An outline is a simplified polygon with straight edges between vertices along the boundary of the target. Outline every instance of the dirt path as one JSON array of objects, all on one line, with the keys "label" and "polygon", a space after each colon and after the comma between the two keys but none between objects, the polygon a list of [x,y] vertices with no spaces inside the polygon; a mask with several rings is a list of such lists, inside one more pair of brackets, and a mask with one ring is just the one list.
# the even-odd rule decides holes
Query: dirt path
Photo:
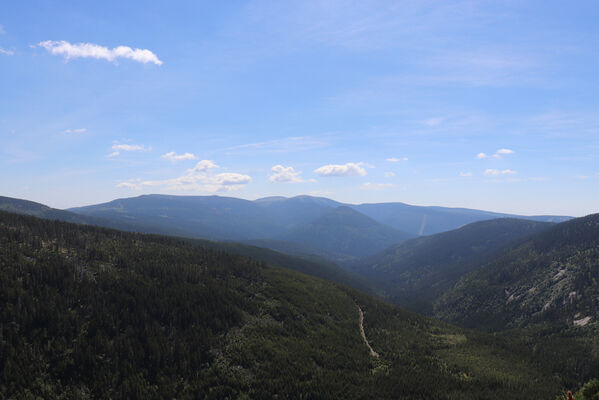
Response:
[{"label": "dirt path", "polygon": [[359,322],[361,335],[363,339],[369,350],[371,356],[375,357],[379,357],[379,354],[373,350],[366,337],[363,325],[364,315],[362,309],[356,304],[357,307],[359,311]]}]

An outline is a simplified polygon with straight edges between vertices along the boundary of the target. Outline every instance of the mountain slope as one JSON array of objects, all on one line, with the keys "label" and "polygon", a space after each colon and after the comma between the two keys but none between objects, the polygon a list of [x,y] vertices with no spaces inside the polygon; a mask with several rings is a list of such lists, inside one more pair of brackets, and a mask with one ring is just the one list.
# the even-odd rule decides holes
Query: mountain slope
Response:
[{"label": "mountain slope", "polygon": [[0,196],[0,211],[12,212],[25,215],[29,215],[47,219],[58,220],[68,222],[101,226],[125,230],[136,230],[136,227],[130,224],[125,221],[113,220],[105,218],[82,215],[73,212],[51,208],[43,204],[26,200]]},{"label": "mountain slope", "polygon": [[161,227],[159,233],[219,240],[242,240],[256,238],[269,237],[281,232],[282,228],[265,213],[263,208],[258,205],[246,200],[227,197],[211,196],[180,196],[158,195],[143,195],[135,198],[118,199],[107,203],[92,206],[73,208],[69,210],[75,213],[123,221],[137,225],[142,228],[155,227]]},{"label": "mountain slope", "polygon": [[293,230],[282,236],[283,240],[299,243],[311,247],[332,258],[343,259],[348,257],[361,257],[375,253],[393,244],[411,237],[411,235],[394,229],[379,223],[347,206],[341,206],[313,221]]},{"label": "mountain slope", "polygon": [[379,203],[377,204],[363,204],[352,206],[358,211],[386,225],[417,235],[429,235],[455,229],[474,222],[499,218],[516,218],[532,220],[543,222],[562,222],[571,218],[563,216],[523,216],[470,209],[429,206],[415,206],[402,203]]},{"label": "mountain slope", "polygon": [[[208,247],[248,257],[275,265],[284,265],[294,270],[369,292],[373,291],[367,282],[328,260],[315,257],[304,257],[300,258],[281,253],[278,249],[273,250],[237,243],[214,242],[205,240],[196,239],[198,243]],[[70,212],[51,208],[42,204],[13,198],[0,197],[0,210],[35,216],[47,219],[107,227],[131,231],[159,233],[173,233],[173,231],[164,226],[140,225],[117,220],[77,214]],[[110,215],[105,212],[101,215]],[[176,232],[181,232],[177,228]]]},{"label": "mountain slope", "polygon": [[[0,212],[0,350],[1,398],[120,398],[143,399],[241,398],[404,399],[481,399],[530,398],[553,399],[561,388],[548,369],[517,343],[495,336],[475,333],[436,322],[401,310],[367,296],[309,276],[257,263],[245,258],[206,248],[193,241],[130,233],[64,223]],[[358,305],[364,312],[364,330],[369,342],[380,357],[371,357],[360,333]]]},{"label": "mountain slope", "polygon": [[536,235],[510,251],[496,258],[477,270],[461,279],[454,289],[442,297],[436,307],[435,315],[468,326],[495,330],[539,324],[546,324],[563,327],[596,325],[599,319],[599,213],[561,223]]},{"label": "mountain slope", "polygon": [[70,212],[51,208],[42,204],[26,200],[0,196],[0,210],[22,214],[35,216],[43,218],[61,220],[69,222],[82,223],[89,221],[86,217]]},{"label": "mountain slope", "polygon": [[503,218],[473,223],[459,229],[405,241],[390,248],[376,255],[356,262],[351,268],[361,275],[377,282],[394,303],[422,313],[431,314],[433,302],[446,291],[453,287],[460,277],[477,268],[485,261],[489,259],[508,246],[532,234],[548,228],[553,224],[524,220]]}]

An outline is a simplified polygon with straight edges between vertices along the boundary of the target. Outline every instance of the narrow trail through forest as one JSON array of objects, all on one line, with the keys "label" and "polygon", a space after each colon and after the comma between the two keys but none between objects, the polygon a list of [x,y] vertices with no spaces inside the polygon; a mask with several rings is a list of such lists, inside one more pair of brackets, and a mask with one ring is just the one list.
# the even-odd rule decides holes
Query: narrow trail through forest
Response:
[{"label": "narrow trail through forest", "polygon": [[361,335],[365,343],[369,350],[371,356],[375,357],[379,357],[379,354],[373,350],[366,337],[363,324],[364,319],[364,315],[362,309],[356,304],[357,307],[359,311],[359,322]]}]

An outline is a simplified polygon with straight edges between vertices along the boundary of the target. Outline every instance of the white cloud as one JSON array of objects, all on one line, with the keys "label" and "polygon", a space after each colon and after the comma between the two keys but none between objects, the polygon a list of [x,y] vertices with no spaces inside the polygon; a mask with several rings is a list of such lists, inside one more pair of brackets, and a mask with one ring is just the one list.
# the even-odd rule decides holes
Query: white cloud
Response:
[{"label": "white cloud", "polygon": [[390,178],[395,176],[396,174],[393,172],[385,172],[384,175],[386,178]]},{"label": "white cloud", "polygon": [[361,162],[355,163],[350,162],[343,165],[337,165],[333,164],[327,165],[320,167],[314,171],[317,175],[326,177],[331,176],[366,176],[366,170],[362,166],[365,164]]},{"label": "white cloud", "polygon": [[151,151],[151,147],[146,147],[143,145],[139,145],[119,144],[112,144],[112,149],[116,151]]},{"label": "white cloud", "polygon": [[459,176],[464,177],[471,177],[473,175],[471,171],[467,171],[469,172],[461,172],[460,171]]},{"label": "white cloud", "polygon": [[501,159],[503,155],[508,155],[515,154],[515,151],[510,149],[503,148],[498,150],[492,155],[489,155],[483,152],[477,154],[476,158],[479,159],[486,159],[488,158]]},{"label": "white cloud", "polygon": [[2,48],[0,48],[0,54],[7,55],[14,55],[14,52],[10,51],[11,50],[6,50]]},{"label": "white cloud", "polygon": [[120,155],[120,152],[118,151],[116,151],[111,153],[107,156],[110,158],[116,157]]},{"label": "white cloud", "polygon": [[141,185],[133,182],[123,182],[116,185],[117,188],[127,188],[135,190],[139,190],[141,189]]},{"label": "white cloud", "polygon": [[363,184],[359,187],[363,190],[381,190],[393,187],[396,185],[389,183],[374,183],[368,182]]},{"label": "white cloud", "polygon": [[220,167],[211,160],[202,160],[197,163],[195,167],[187,171],[193,173],[209,171],[209,170],[218,168]]},{"label": "white cloud", "polygon": [[202,160],[193,168],[186,170],[184,175],[172,179],[149,181],[144,181],[138,180],[122,182],[116,185],[120,188],[127,188],[137,190],[147,187],[163,187],[167,190],[174,191],[186,191],[207,192],[212,193],[222,191],[230,191],[239,189],[252,181],[250,176],[243,174],[229,172],[225,172],[217,174],[212,173],[212,170],[220,168],[212,160]]},{"label": "white cloud", "polygon": [[70,134],[70,133],[74,133],[78,134],[79,133],[83,133],[87,132],[87,129],[85,128],[78,128],[76,129],[67,129],[63,131],[63,133]]},{"label": "white cloud", "polygon": [[274,173],[269,177],[269,181],[279,183],[294,183],[305,182],[301,176],[301,171],[295,171],[293,167],[285,167],[281,165],[276,165],[271,168],[271,171]]},{"label": "white cloud", "polygon": [[176,162],[186,160],[194,160],[197,158],[194,154],[186,152],[186,153],[179,155],[178,155],[174,152],[170,152],[161,156],[161,158],[169,160],[172,162]]},{"label": "white cloud", "polygon": [[162,65],[163,63],[154,53],[146,49],[133,49],[127,46],[119,46],[112,49],[94,44],[90,43],[82,43],[72,44],[66,41],[48,41],[39,42],[38,46],[42,47],[52,54],[57,55],[62,55],[68,60],[76,58],[88,58],[103,59],[112,62],[119,58],[130,59],[142,63],[153,63],[157,65]]},{"label": "white cloud", "polygon": [[487,169],[484,171],[484,175],[490,176],[507,175],[512,175],[517,173],[516,171],[509,169],[500,170],[496,169]]},{"label": "white cloud", "polygon": [[408,161],[408,159],[407,157],[403,157],[399,158],[391,157],[393,158],[387,158],[386,161],[391,162],[395,162]]},{"label": "white cloud", "polygon": [[514,154],[515,152],[513,150],[509,149],[502,148],[502,149],[497,150],[496,154],[503,155]]}]

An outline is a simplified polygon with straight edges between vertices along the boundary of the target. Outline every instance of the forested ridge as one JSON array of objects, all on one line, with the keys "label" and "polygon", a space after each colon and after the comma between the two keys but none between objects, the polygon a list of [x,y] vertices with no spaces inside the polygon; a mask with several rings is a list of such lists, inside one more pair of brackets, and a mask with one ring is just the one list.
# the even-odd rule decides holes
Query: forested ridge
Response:
[{"label": "forested ridge", "polygon": [[[555,369],[555,364],[536,356],[525,343],[507,337],[471,332],[410,313],[358,292],[326,281],[211,248],[190,240],[122,232],[0,212],[0,397],[53,399],[120,398],[143,399],[245,398],[368,399],[494,399],[517,398],[551,399],[573,380]],[[380,358],[371,357],[360,335],[357,303],[364,312],[364,327],[370,343]]]}]

